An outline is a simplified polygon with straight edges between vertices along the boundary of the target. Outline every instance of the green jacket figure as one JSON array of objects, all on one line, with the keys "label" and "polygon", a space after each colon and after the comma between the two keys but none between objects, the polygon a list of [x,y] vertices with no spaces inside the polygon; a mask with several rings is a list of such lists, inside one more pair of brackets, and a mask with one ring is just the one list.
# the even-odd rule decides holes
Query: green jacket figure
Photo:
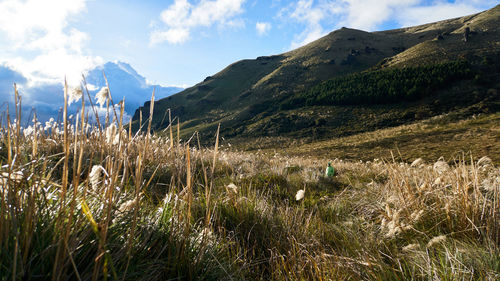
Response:
[{"label": "green jacket figure", "polygon": [[326,177],[333,177],[335,175],[335,171],[333,167],[331,166],[331,162],[329,162],[325,172]]}]

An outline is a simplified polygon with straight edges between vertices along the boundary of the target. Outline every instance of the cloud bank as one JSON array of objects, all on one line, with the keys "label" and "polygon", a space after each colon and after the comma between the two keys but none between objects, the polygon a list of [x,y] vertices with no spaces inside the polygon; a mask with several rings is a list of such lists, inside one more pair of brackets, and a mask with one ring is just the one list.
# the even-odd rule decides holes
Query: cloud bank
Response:
[{"label": "cloud bank", "polygon": [[81,13],[85,12],[85,0],[28,0],[24,1],[16,0],[5,0],[0,2],[0,35],[7,39],[0,43],[1,52],[0,63],[7,63],[16,67],[32,83],[52,83],[56,81],[63,82],[65,75],[71,83],[77,83],[83,71],[103,62],[100,58],[91,56],[85,47],[90,38],[89,35],[75,28],[70,28],[68,24],[78,18]]}]

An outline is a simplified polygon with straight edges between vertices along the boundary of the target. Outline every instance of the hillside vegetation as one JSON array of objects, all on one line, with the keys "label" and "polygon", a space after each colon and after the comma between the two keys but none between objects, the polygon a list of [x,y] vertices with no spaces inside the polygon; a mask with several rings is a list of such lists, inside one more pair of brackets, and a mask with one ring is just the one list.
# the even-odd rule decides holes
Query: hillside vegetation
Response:
[{"label": "hillside vegetation", "polygon": [[381,70],[377,71],[352,74],[329,80],[311,88],[311,89],[302,94],[297,94],[279,105],[281,109],[289,109],[313,105],[344,105],[375,104],[393,103],[404,101],[413,101],[430,95],[438,90],[448,87],[452,83],[458,81],[472,79],[474,75],[469,63],[465,61],[416,67],[411,67],[400,69]]}]

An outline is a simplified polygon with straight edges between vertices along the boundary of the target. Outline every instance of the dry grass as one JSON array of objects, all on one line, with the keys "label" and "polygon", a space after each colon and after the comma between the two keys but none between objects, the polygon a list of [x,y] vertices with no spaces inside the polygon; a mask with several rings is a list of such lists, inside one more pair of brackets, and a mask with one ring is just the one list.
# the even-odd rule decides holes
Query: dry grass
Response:
[{"label": "dry grass", "polygon": [[[480,156],[489,155],[495,164],[500,164],[500,154],[494,152],[500,151],[500,113],[474,115],[458,121],[447,115],[442,115],[414,123],[341,137],[304,143],[300,138],[278,137],[270,137],[255,139],[236,139],[231,141],[232,145],[247,150],[260,150],[267,152],[276,151],[281,154],[286,155],[306,157],[310,156],[340,158],[355,161],[360,159],[367,161],[376,158],[390,158],[391,151],[396,155],[397,159],[410,163],[417,158],[422,158],[427,161],[435,161],[442,156],[448,161],[452,162],[459,159],[463,153]],[[283,147],[281,150],[276,147]]]},{"label": "dry grass", "polygon": [[[19,109],[15,121],[7,120],[1,129],[0,226],[0,280],[107,280],[268,280],[497,280],[500,276],[500,241],[499,210],[500,170],[487,158],[475,159],[466,154],[454,163],[400,163],[392,158],[367,162],[307,157],[288,157],[261,152],[249,153],[219,149],[217,136],[214,148],[200,148],[197,134],[182,143],[177,137],[171,116],[169,138],[125,129],[121,120],[124,111],[115,112],[108,90],[109,114],[102,126],[91,126],[83,108],[74,120],[64,118],[63,125],[51,121],[44,127],[36,125],[21,129]],[[338,175],[333,179],[323,178],[327,160],[331,160]],[[298,190],[304,190],[304,198],[297,202],[295,197]],[[151,124],[149,119],[142,122],[146,128]]]}]

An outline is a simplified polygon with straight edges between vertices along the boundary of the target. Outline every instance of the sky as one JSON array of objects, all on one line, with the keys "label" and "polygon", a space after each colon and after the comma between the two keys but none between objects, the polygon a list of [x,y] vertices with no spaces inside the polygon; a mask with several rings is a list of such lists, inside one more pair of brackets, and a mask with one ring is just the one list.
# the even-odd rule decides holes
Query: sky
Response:
[{"label": "sky", "polygon": [[120,61],[127,62],[150,83],[166,86],[191,86],[238,60],[282,53],[313,41],[342,26],[370,31],[391,29],[436,21],[470,14],[491,8],[499,4],[498,0],[264,0],[171,0],[165,1],[119,0],[0,0],[0,80],[22,79],[28,87],[63,81],[66,76],[70,84],[77,84],[83,72],[109,61]]}]

